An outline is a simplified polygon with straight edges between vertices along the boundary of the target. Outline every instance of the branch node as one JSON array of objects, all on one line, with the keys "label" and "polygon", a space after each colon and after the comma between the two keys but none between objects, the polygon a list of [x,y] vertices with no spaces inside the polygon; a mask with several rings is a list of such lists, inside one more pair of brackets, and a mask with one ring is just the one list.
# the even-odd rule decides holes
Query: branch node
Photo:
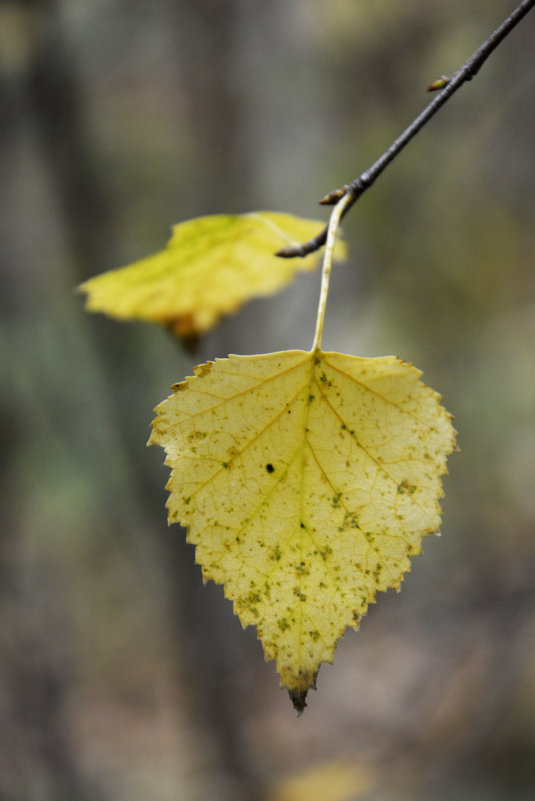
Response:
[{"label": "branch node", "polygon": [[347,190],[351,192],[354,196],[355,200],[367,189],[372,185],[374,179],[367,170],[365,171],[347,187]]}]

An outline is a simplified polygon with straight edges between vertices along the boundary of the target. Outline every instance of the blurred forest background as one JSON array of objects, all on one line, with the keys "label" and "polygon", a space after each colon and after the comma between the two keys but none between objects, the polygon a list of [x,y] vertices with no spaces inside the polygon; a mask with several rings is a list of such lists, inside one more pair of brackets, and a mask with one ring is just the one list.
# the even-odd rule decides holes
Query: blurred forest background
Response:
[{"label": "blurred forest background", "polygon": [[303,275],[281,295],[252,303],[201,341],[192,355],[161,328],[87,315],[75,286],[90,276],[163,248],[172,224],[201,214],[269,209],[328,219],[317,202],[326,192],[356,177],[375,160],[430,99],[425,87],[442,73],[454,71],[513,8],[515,0],[269,0],[0,0],[1,473],[0,610],[0,800],[7,801],[521,801],[533,798],[535,783],[535,59],[535,15],[529,15],[361,200],[344,222],[351,260],[335,269],[324,347],[366,356],[394,354],[416,364],[456,418],[461,452],[450,457],[442,538],[428,537],[400,593],[386,592],[360,628],[342,639],[333,666],[323,666],[308,708],[298,720],[251,628],[243,632],[219,586],[204,585],[183,531],[166,525],[163,455],[159,448],[145,449],[153,408],[195,364],[217,356],[311,346],[320,274]]}]

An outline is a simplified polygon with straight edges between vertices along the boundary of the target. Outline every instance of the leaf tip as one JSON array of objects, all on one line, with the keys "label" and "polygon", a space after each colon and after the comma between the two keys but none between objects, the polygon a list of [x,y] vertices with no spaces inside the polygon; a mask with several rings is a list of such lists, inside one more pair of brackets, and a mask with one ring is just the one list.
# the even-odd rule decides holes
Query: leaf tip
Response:
[{"label": "leaf tip", "polygon": [[288,693],[298,717],[300,717],[307,706],[306,700],[309,689],[317,690],[317,677],[319,669],[313,674],[307,671],[302,673],[300,677],[306,677],[304,683],[293,689],[288,688]]},{"label": "leaf tip", "polygon": [[307,706],[306,699],[308,690],[288,690],[289,696],[296,711],[299,718]]}]

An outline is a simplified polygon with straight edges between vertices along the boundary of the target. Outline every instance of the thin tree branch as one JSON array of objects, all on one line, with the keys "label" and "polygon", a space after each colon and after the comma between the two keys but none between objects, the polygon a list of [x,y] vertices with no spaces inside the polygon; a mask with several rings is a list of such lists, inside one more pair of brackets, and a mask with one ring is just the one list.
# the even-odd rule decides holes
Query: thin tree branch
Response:
[{"label": "thin tree branch", "polygon": [[[327,194],[320,202],[325,205],[334,205],[346,194],[352,194],[352,199],[343,209],[343,217],[360,197],[424,126],[461,86],[474,77],[493,51],[518,23],[535,6],[535,0],[523,0],[519,5],[476,51],[452,77],[440,92],[380,157],[376,162],[352,182]],[[318,235],[307,242],[298,246],[282,248],[275,255],[284,258],[303,257],[317,250],[324,245],[327,237],[328,225]]]}]

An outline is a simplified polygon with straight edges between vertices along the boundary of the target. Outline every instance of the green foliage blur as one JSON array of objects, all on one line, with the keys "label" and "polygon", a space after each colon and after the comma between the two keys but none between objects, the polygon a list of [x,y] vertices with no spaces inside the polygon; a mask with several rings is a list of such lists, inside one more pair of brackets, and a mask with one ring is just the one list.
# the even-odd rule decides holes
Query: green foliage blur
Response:
[{"label": "green foliage blur", "polygon": [[357,633],[346,634],[332,667],[323,666],[306,712],[298,721],[251,629],[243,632],[219,586],[204,586],[183,531],[166,527],[166,475],[159,450],[145,448],[154,406],[198,363],[217,356],[311,347],[320,275],[303,275],[283,294],[250,304],[199,342],[193,354],[158,327],[86,315],[75,287],[83,280],[161,249],[173,223],[199,215],[270,208],[310,217],[322,216],[316,201],[367,168],[428,102],[427,84],[458,67],[514,7],[508,2],[345,0],[93,0],[0,0],[0,311],[2,491],[0,557],[0,797],[4,801],[299,801],[300,782],[321,765],[350,764],[345,783],[330,781],[318,801],[474,801],[525,801],[533,797],[535,754],[535,303],[535,126],[534,15],[528,15],[472,81],[446,105],[347,216],[344,226],[351,259],[334,271],[323,346],[368,357],[392,353],[416,364],[456,418],[461,453],[449,459],[442,538],[428,538],[400,594],[386,593]]}]

